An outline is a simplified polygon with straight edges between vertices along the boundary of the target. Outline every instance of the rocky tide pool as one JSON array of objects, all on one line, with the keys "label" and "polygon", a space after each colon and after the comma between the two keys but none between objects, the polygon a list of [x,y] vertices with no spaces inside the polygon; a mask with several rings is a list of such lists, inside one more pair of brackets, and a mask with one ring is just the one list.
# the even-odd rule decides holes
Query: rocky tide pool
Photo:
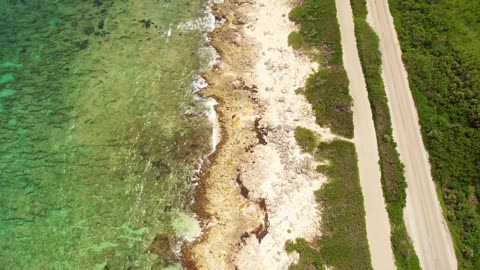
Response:
[{"label": "rocky tide pool", "polygon": [[204,34],[198,25],[187,23],[205,16],[205,2],[185,0],[102,0],[78,1],[68,0],[48,1],[0,0],[0,269],[181,269],[174,252],[179,239],[191,239],[199,234],[200,228],[189,208],[192,198],[192,176],[199,165],[199,159],[212,150],[211,106],[192,93],[192,80],[208,60],[204,48]]}]

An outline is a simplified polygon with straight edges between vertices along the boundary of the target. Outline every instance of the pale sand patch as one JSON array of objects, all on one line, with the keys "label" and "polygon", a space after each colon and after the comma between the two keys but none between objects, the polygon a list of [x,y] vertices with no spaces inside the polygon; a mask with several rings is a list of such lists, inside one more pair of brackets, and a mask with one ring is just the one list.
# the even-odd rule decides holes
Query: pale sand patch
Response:
[{"label": "pale sand patch", "polygon": [[288,46],[287,37],[295,29],[293,23],[289,21],[288,14],[291,9],[289,1],[257,0],[255,7],[248,15],[251,19],[245,30],[245,35],[255,41],[258,57],[253,76],[253,80],[258,87],[258,102],[265,112],[260,123],[269,130],[267,137],[267,145],[260,145],[254,148],[255,163],[249,164],[242,168],[241,178],[244,185],[250,192],[249,197],[254,200],[265,199],[269,223],[268,232],[260,242],[255,235],[250,235],[237,255],[236,266],[240,269],[287,269],[289,264],[298,259],[298,254],[288,254],[285,249],[286,241],[301,237],[311,241],[320,235],[320,225],[321,219],[319,207],[315,200],[314,191],[319,189],[326,179],[315,172],[315,163],[312,155],[301,152],[294,139],[294,129],[298,126],[306,127],[319,133],[324,141],[337,137],[330,133],[329,129],[322,128],[317,125],[310,105],[303,95],[296,94],[294,90],[305,85],[306,78],[319,66],[307,58],[298,54]]},{"label": "pale sand patch", "polygon": [[390,239],[390,227],[381,185],[381,177],[380,168],[378,163],[379,159],[375,130],[365,81],[357,49],[356,38],[355,39],[353,16],[349,0],[336,0],[338,22],[340,27],[344,66],[349,78],[349,90],[354,102],[353,111],[354,133],[354,140],[358,158],[360,182],[364,198],[364,202],[366,214],[366,223],[367,237],[371,255],[372,265],[374,269],[396,269],[394,262]]},{"label": "pale sand patch", "polygon": [[444,219],[430,170],[429,159],[422,140],[417,112],[409,87],[407,73],[403,65],[400,46],[397,35],[387,1],[379,0],[367,0],[368,14],[368,21],[379,37],[383,64],[382,77],[384,81],[392,120],[393,134],[394,138],[397,143],[401,161],[405,166],[405,174],[408,186],[406,207],[404,214],[407,230],[412,240],[416,252],[419,258],[421,267],[426,270],[457,269],[457,263],[450,233]]}]

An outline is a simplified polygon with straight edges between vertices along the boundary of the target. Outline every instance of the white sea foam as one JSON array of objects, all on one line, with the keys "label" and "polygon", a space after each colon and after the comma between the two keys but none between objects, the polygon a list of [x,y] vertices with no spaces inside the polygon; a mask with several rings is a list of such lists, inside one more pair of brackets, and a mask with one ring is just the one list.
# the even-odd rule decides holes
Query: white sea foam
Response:
[{"label": "white sea foam", "polygon": [[[198,94],[194,94],[194,99],[204,104],[206,108],[204,114],[208,119],[212,126],[212,130],[211,149],[207,154],[205,158],[215,152],[217,146],[221,139],[220,129],[220,125],[215,108],[218,103],[214,98],[205,98]],[[208,86],[208,82],[200,75],[196,75],[192,83],[192,87],[194,92],[195,93]]]},{"label": "white sea foam", "polygon": [[212,125],[212,139],[211,141],[212,149],[209,155],[215,152],[217,146],[221,139],[220,128],[220,124],[218,120],[217,114],[214,106],[218,104],[216,100],[212,98],[208,98],[205,103],[209,109],[207,113],[207,116]]},{"label": "white sea foam", "polygon": [[178,24],[176,28],[180,31],[183,32],[199,30],[201,31],[205,31],[209,32],[214,30],[215,28],[215,18],[213,14],[212,13],[210,6],[205,7],[205,14],[203,17]]},{"label": "white sea foam", "polygon": [[[194,99],[198,101],[203,103],[206,107],[206,111],[204,113],[207,117],[212,126],[212,130],[211,151],[206,155],[208,156],[215,152],[216,147],[220,141],[221,138],[220,133],[220,125],[215,108],[218,103],[214,98],[205,98],[195,93]],[[193,92],[196,93],[202,89],[206,88],[208,86],[208,82],[200,75],[195,75],[192,84]]]},{"label": "white sea foam", "polygon": [[[201,18],[178,25],[176,29],[183,30],[195,30],[197,29],[203,32],[204,43],[205,45],[200,48],[199,52],[200,56],[207,64],[200,69],[200,72],[205,72],[212,68],[215,65],[219,63],[220,56],[214,47],[210,45],[210,40],[208,37],[208,33],[214,30],[216,26],[215,22],[215,18],[212,12],[211,5],[213,3],[218,3],[218,1],[210,1],[205,8],[205,15]],[[205,98],[197,94],[196,94],[195,99],[203,102],[207,108],[205,114],[208,118],[212,126],[212,131],[211,150],[204,158],[204,159],[215,152],[217,146],[221,139],[220,126],[215,108],[218,103],[214,98]],[[208,86],[208,82],[199,74],[193,77],[192,86],[193,92],[195,93]],[[200,164],[203,165],[203,160]]]},{"label": "white sea foam", "polygon": [[196,93],[202,89],[206,88],[208,85],[207,81],[200,75],[195,75],[193,79],[192,86],[194,94],[195,93]]},{"label": "white sea foam", "polygon": [[[200,71],[205,72],[209,70],[214,66],[220,63],[220,59],[219,61],[220,56],[214,47],[210,45],[206,45],[201,48],[199,52],[201,58],[204,59],[207,64],[208,65],[203,66]],[[208,44],[209,42],[208,37],[205,37],[205,43]]]},{"label": "white sea foam", "polygon": [[182,235],[186,241],[192,241],[199,237],[201,233],[201,228],[199,223],[195,216],[186,213],[182,211],[174,211],[175,217],[172,222],[172,226],[175,231],[177,235]]},{"label": "white sea foam", "polygon": [[[191,179],[194,186],[199,183],[199,175],[204,164],[208,157],[216,151],[216,147],[221,140],[221,132],[220,125],[215,107],[218,103],[214,98],[201,96],[199,93],[200,90],[208,87],[208,82],[199,73],[193,77],[192,84],[192,90],[194,94],[194,99],[199,102],[203,103],[205,107],[205,111],[203,113],[208,119],[211,124],[212,130],[211,144],[209,151],[194,164],[194,171]],[[208,37],[208,33],[214,30],[216,26],[215,19],[210,6],[212,3],[210,0],[205,9],[205,15],[201,18],[194,20],[188,21],[184,23],[180,23],[175,29],[182,32],[191,31],[201,31],[203,34],[203,45],[199,50],[200,57],[206,64],[201,67],[199,71],[201,73],[206,72],[219,62],[220,56],[213,46],[210,45],[210,41]],[[189,242],[193,241],[202,235],[203,228],[200,228],[200,222],[196,214],[189,216],[195,220],[191,222],[193,231],[197,231],[199,234],[184,235],[183,240]],[[180,255],[182,242],[177,242],[174,252],[178,255]],[[219,0],[213,0],[213,3],[219,3]],[[192,198],[192,205],[195,201],[195,198]]]}]

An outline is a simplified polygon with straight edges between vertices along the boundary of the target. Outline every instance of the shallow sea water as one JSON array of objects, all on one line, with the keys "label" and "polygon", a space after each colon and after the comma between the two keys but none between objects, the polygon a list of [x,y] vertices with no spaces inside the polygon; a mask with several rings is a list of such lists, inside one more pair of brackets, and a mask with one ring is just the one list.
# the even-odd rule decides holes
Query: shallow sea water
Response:
[{"label": "shallow sea water", "polygon": [[178,260],[171,251],[178,239],[194,237],[200,229],[189,209],[192,196],[192,173],[199,158],[210,151],[212,131],[206,112],[206,105],[196,100],[192,93],[192,79],[206,61],[201,57],[202,35],[198,30],[182,32],[177,30],[176,25],[204,16],[204,1],[176,0],[56,0],[0,0],[0,269],[147,269],[180,268]]}]

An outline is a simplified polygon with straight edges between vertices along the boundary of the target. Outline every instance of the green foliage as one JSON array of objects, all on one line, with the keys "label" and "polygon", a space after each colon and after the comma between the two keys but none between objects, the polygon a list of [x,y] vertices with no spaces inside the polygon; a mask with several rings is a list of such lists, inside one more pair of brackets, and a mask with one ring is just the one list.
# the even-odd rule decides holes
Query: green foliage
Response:
[{"label": "green foliage", "polygon": [[290,34],[288,37],[288,43],[292,48],[297,50],[301,48],[304,43],[304,39],[302,35],[295,31],[291,33]]},{"label": "green foliage", "polygon": [[348,77],[343,67],[342,56],[342,52],[339,27],[336,16],[335,0],[324,0],[320,1],[306,0],[299,6],[290,11],[289,18],[298,24],[300,28],[298,33],[303,37],[303,48],[315,49],[321,51],[320,64],[325,68],[322,68],[308,79],[305,88],[305,93],[308,100],[312,105],[315,113],[318,124],[322,126],[329,126],[335,133],[349,138],[353,138],[353,126],[351,106],[352,106],[352,100],[349,94],[348,83]]},{"label": "green foliage", "polygon": [[295,92],[297,95],[304,94],[305,94],[305,88],[304,87],[300,87],[296,89],[295,88]]},{"label": "green foliage", "polygon": [[[323,269],[327,265],[339,270],[346,269],[372,269],[369,250],[366,236],[365,213],[363,206],[363,197],[360,186],[355,148],[353,144],[349,142],[336,140],[330,143],[321,143],[316,150],[306,150],[315,153],[317,160],[329,160],[329,165],[322,165],[317,167],[317,171],[329,176],[330,181],[315,193],[317,200],[323,209],[322,222],[322,237],[314,242],[312,246],[303,239],[297,239],[295,243],[287,242],[287,251],[291,252],[295,250],[300,253],[300,260],[298,264],[290,266],[290,269]],[[349,94],[347,75],[343,67],[339,26],[337,22],[335,0],[305,0],[300,6],[293,9],[288,17],[300,26],[299,34],[303,36],[303,44],[302,49],[321,52],[320,63],[322,68],[308,78],[305,88],[305,95],[312,106],[316,115],[317,122],[323,126],[329,126],[333,132],[349,138],[353,138],[352,100]],[[296,139],[304,149],[311,149],[312,145],[317,143],[311,131],[298,127],[295,132]]]},{"label": "green foliage", "polygon": [[[321,171],[329,177],[329,182],[315,193],[317,200],[323,209],[322,220],[322,237],[316,241],[312,248],[304,239],[297,239],[295,243],[287,242],[287,252],[297,251],[300,255],[300,261],[297,265],[293,265],[290,269],[323,269],[324,264],[340,270],[345,269],[372,269],[369,250],[366,235],[364,203],[360,185],[356,154],[354,144],[346,141],[335,140],[329,143],[321,143],[316,152],[316,159],[329,161],[330,165],[321,167]],[[313,264],[317,268],[311,268]]]},{"label": "green foliage", "polygon": [[308,152],[312,153],[315,149],[317,145],[317,135],[312,131],[306,128],[298,126],[295,130],[294,134],[297,144],[301,147],[304,152]]},{"label": "green foliage", "polygon": [[342,66],[332,66],[328,68],[322,68],[317,72],[311,75],[308,79],[305,88],[305,94],[308,101],[312,104],[316,117],[317,123],[322,126],[330,126],[334,132],[349,138],[353,138],[353,114],[351,110],[352,99],[348,91],[348,78]]},{"label": "green foliage", "polygon": [[322,237],[318,242],[319,249],[326,264],[337,269],[372,269],[369,250],[366,235],[365,214],[362,191],[360,186],[355,147],[353,143],[337,140],[330,143],[321,143],[318,148],[317,155],[318,159],[329,159],[330,165],[325,172],[329,178],[329,182],[316,192],[316,196],[323,210],[322,219]]},{"label": "green foliage", "polygon": [[450,1],[406,0],[389,0],[403,52],[403,59],[408,72],[410,85],[419,115],[424,142],[429,153],[433,177],[438,185],[442,201],[453,238],[460,269],[480,269],[480,212],[478,201],[480,194],[480,133],[479,129],[480,77],[480,2],[467,0]]},{"label": "green foliage", "polygon": [[321,255],[318,250],[310,246],[310,245],[305,239],[299,238],[295,242],[289,241],[286,244],[286,248],[287,252],[291,252],[296,251],[301,254],[299,262],[297,264],[289,266],[289,270],[293,270],[314,269],[321,270],[325,269],[324,264],[321,258]]},{"label": "green foliage", "polygon": [[367,10],[365,0],[350,0],[354,14],[355,24],[355,31],[358,49],[361,62],[366,81],[369,99],[371,106],[375,128],[380,159],[379,163],[381,168],[381,178],[384,196],[387,204],[387,209],[391,226],[391,240],[396,264],[398,269],[420,269],[419,261],[416,255],[411,241],[407,232],[403,217],[403,209],[406,203],[406,184],[403,165],[400,160],[399,155],[396,149],[396,145],[392,138],[391,120],[381,72],[381,65],[382,63],[378,37],[370,27],[366,21]]}]

